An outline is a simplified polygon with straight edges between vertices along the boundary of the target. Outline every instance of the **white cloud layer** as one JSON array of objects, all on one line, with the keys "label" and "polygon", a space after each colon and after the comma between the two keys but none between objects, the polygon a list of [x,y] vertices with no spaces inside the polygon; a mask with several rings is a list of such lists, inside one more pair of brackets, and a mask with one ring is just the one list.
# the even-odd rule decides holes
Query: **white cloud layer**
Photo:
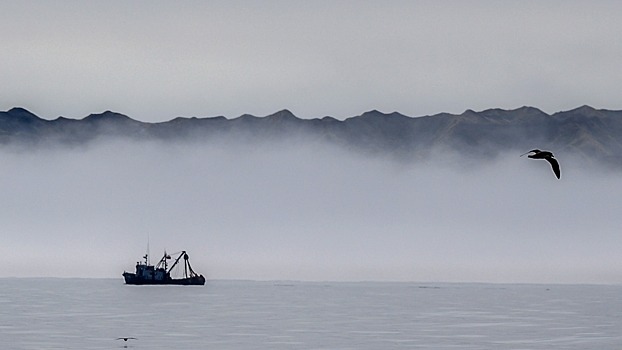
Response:
[{"label": "white cloud layer", "polygon": [[3,267],[0,276],[48,276],[119,277],[123,269],[130,270],[144,252],[149,237],[154,260],[166,248],[170,252],[187,249],[196,270],[211,278],[287,279],[306,280],[376,280],[621,283],[620,197],[622,193],[619,176],[584,169],[573,159],[561,158],[563,177],[557,181],[546,162],[530,160],[512,153],[481,167],[463,166],[448,162],[402,163],[377,157],[371,158],[319,144],[264,145],[258,148],[223,143],[165,146],[155,143],[109,143],[74,151],[0,152],[2,209],[0,215],[3,228],[0,261]]}]

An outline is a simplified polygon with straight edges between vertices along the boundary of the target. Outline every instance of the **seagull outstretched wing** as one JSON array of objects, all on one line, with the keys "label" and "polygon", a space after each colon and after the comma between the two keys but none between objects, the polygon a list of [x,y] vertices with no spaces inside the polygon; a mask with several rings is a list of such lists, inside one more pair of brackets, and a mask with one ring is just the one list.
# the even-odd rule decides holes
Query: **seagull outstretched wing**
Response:
[{"label": "seagull outstretched wing", "polygon": [[130,339],[136,339],[138,338],[130,337],[119,337],[121,338],[116,338],[116,340],[121,340],[126,341]]},{"label": "seagull outstretched wing", "polygon": [[546,157],[545,159],[549,162],[551,166],[553,171],[558,179],[560,179],[561,171],[560,173],[560,168],[559,164],[555,158],[551,157]]}]

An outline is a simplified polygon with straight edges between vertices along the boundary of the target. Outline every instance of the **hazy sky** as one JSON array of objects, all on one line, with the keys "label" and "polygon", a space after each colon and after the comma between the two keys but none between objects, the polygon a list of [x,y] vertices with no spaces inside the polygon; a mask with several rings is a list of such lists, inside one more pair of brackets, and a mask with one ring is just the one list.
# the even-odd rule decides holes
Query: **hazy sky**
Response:
[{"label": "hazy sky", "polygon": [[264,116],[286,107],[304,119],[329,115],[344,119],[369,110],[398,111],[411,116],[497,107],[510,109],[529,104],[550,113],[588,104],[598,108],[622,109],[620,94],[622,43],[622,4],[618,1],[196,1],[0,1],[0,28],[3,53],[0,60],[0,111],[20,105],[47,119],[63,116],[77,118],[112,109],[143,121],[169,120],[177,116],[224,116],[232,118],[247,113]]},{"label": "hazy sky", "polygon": [[[295,144],[248,146],[238,139],[190,145],[112,142],[76,149],[15,150],[4,146],[0,152],[0,238],[0,276],[39,276],[120,277],[144,254],[149,236],[154,260],[163,251],[188,250],[195,269],[210,278],[449,281],[622,283],[622,182],[618,174],[603,174],[561,154],[562,180],[556,180],[546,162],[507,155],[478,167],[462,168],[447,155],[432,163],[402,163],[380,157],[367,157],[299,139]],[[398,111],[411,116],[497,107],[510,109],[529,104],[550,113],[588,104],[598,108],[622,109],[619,83],[622,79],[622,2],[615,1],[1,1],[0,26],[2,49],[0,60],[0,111],[20,105],[45,118],[78,118],[110,109],[144,121],[163,121],[178,116],[238,116],[245,113],[265,115],[287,108],[300,117],[350,117],[368,110]]]}]

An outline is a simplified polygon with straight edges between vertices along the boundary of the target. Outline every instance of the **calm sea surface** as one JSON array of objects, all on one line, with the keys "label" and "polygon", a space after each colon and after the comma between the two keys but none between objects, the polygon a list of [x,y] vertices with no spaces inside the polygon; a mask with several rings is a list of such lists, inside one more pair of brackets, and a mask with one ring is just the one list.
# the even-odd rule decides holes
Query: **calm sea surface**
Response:
[{"label": "calm sea surface", "polygon": [[[332,283],[225,281],[208,281],[205,286],[126,286],[120,279],[0,279],[0,349],[335,349],[622,349],[622,286],[556,285],[439,284],[429,283]],[[123,342],[116,337],[134,337],[139,339]]]}]

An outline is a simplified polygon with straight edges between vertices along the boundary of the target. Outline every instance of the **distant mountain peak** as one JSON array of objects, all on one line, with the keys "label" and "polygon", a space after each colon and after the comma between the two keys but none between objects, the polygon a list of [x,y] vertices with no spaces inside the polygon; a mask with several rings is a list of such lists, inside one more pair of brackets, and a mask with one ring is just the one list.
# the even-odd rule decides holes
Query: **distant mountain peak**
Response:
[{"label": "distant mountain peak", "polygon": [[574,116],[591,117],[597,116],[604,110],[599,110],[592,107],[588,105],[582,105],[582,106],[566,111],[554,113],[553,116],[563,116],[570,117]]},{"label": "distant mountain peak", "polygon": [[531,106],[523,106],[516,109],[518,111],[529,111],[542,112],[541,110],[535,107]]},{"label": "distant mountain peak", "polygon": [[10,109],[7,113],[10,115],[19,117],[32,118],[40,119],[36,115],[25,109],[21,107],[15,107]]},{"label": "distant mountain peak", "polygon": [[111,120],[130,120],[134,121],[133,119],[126,115],[108,110],[104,112],[97,114],[91,114],[83,119],[86,121],[90,121]]},{"label": "distant mountain peak", "polygon": [[583,105],[579,107],[572,110],[570,111],[573,112],[586,113],[590,113],[596,111],[596,109],[588,105]]},{"label": "distant mountain peak", "polygon": [[467,109],[460,115],[468,115],[477,114],[479,113],[472,109]]},{"label": "distant mountain peak", "polygon": [[267,117],[267,118],[278,119],[297,119],[297,118],[291,111],[287,109],[284,109],[268,116]]},{"label": "distant mountain peak", "polygon": [[365,117],[382,116],[387,116],[388,114],[382,112],[376,109],[372,109],[374,110],[367,111],[360,115],[360,117]]},{"label": "distant mountain peak", "polygon": [[373,109],[373,110],[365,112],[358,117],[367,118],[374,118],[399,117],[407,117],[398,112],[385,113],[380,111],[376,109]]},{"label": "distant mountain peak", "polygon": [[21,107],[13,107],[7,112],[12,113],[24,113],[24,112],[32,114],[32,113],[25,109]]}]

